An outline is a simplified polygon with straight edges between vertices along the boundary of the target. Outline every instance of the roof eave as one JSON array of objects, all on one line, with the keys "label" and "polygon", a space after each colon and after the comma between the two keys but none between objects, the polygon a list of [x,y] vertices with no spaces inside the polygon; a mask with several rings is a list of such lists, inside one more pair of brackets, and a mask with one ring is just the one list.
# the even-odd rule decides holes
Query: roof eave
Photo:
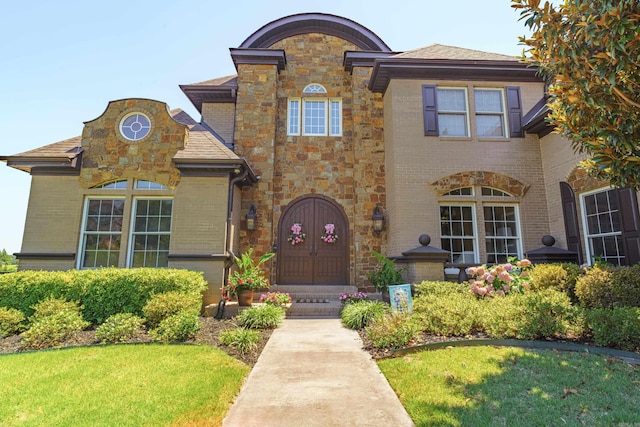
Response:
[{"label": "roof eave", "polygon": [[7,166],[32,174],[40,173],[45,174],[74,174],[79,173],[81,165],[81,151],[71,156],[32,157],[24,156],[0,156],[0,161],[5,161]]},{"label": "roof eave", "polygon": [[202,114],[202,106],[203,102],[210,103],[235,103],[237,92],[237,85],[229,86],[194,85],[179,85],[180,88],[198,111]]},{"label": "roof eave", "polygon": [[258,177],[246,160],[242,158],[234,159],[219,159],[183,158],[173,159],[173,160],[176,167],[182,171],[187,172],[207,171],[224,175],[234,174],[238,174],[245,168],[248,172],[247,179],[249,185],[258,182]]},{"label": "roof eave", "polygon": [[537,74],[537,69],[516,61],[478,60],[425,59],[402,58],[376,59],[368,88],[374,92],[384,93],[392,79],[419,79],[442,80],[460,80],[538,82],[543,81]]}]

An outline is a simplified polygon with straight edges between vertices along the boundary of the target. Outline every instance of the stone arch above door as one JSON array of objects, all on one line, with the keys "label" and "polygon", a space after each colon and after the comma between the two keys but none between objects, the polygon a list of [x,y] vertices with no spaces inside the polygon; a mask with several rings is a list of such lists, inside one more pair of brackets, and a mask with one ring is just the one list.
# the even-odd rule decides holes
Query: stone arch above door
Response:
[{"label": "stone arch above door", "polygon": [[[283,285],[301,284],[318,285],[348,285],[349,279],[349,224],[348,219],[342,207],[333,200],[325,196],[312,194],[300,197],[291,202],[284,211],[278,223],[278,256],[276,282]],[[301,224],[301,231],[305,236],[302,242],[294,244],[288,239],[292,234],[291,227],[295,224]],[[339,237],[333,244],[322,239],[327,224],[335,224],[335,234]]]}]

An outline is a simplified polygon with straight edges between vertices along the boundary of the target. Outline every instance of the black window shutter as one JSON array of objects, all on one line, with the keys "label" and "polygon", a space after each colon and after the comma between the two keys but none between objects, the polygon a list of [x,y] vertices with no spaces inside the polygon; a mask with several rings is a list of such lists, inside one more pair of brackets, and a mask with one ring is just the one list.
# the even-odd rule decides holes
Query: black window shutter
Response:
[{"label": "black window shutter", "polygon": [[565,229],[565,233],[567,244],[567,249],[576,252],[578,255],[578,260],[579,264],[583,264],[583,257],[580,236],[575,194],[571,186],[565,182],[560,182],[560,190]]},{"label": "black window shutter", "polygon": [[524,137],[524,132],[522,126],[522,110],[520,92],[520,87],[516,86],[506,86],[507,104],[510,129],[510,137]]},{"label": "black window shutter", "polygon": [[423,85],[422,88],[423,104],[424,132],[425,136],[439,136],[437,114],[436,85]]},{"label": "black window shutter", "polygon": [[633,189],[628,187],[616,190],[619,198],[622,228],[622,238],[624,246],[626,265],[632,265],[640,262],[640,216],[638,210],[638,205],[636,193]]}]

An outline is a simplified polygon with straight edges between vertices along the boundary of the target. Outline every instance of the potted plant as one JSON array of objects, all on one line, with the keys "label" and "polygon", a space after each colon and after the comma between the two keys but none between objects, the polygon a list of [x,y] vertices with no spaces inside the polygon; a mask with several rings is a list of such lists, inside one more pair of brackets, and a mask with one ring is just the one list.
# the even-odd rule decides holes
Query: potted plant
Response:
[{"label": "potted plant", "polygon": [[267,289],[271,286],[261,265],[272,258],[276,254],[272,253],[266,253],[259,258],[257,262],[253,259],[253,248],[251,248],[239,257],[234,257],[234,261],[238,268],[230,276],[227,283],[223,288],[223,297],[228,300],[236,296],[240,305],[251,306],[254,290]]},{"label": "potted plant", "polygon": [[383,301],[390,302],[389,293],[389,286],[403,284],[404,282],[402,275],[404,269],[396,269],[395,261],[385,257],[377,251],[372,250],[372,254],[377,258],[380,263],[373,272],[370,272],[367,276],[368,280],[376,287],[376,289],[382,293]]}]

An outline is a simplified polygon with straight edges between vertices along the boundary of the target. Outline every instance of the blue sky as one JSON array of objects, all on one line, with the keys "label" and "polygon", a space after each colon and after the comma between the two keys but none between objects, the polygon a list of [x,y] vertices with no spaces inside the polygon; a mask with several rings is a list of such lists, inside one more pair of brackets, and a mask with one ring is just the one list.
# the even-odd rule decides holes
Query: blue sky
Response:
[{"label": "blue sky", "polygon": [[[0,23],[0,155],[15,154],[81,134],[83,123],[99,116],[111,100],[133,97],[151,98],[166,102],[172,108],[182,108],[198,120],[200,116],[177,86],[236,73],[228,49],[237,47],[256,30],[273,20],[296,13],[317,12],[335,14],[355,21],[373,31],[395,51],[406,51],[436,43],[518,56],[523,51],[517,39],[527,31],[508,0],[493,0],[482,2],[475,0],[444,1],[439,0],[387,1],[376,0],[322,1],[249,1],[219,2],[211,0],[152,1],[116,0],[99,2],[67,0],[35,0],[28,2],[10,2],[2,6]],[[0,163],[0,247],[11,253],[20,251],[31,176]]]}]

